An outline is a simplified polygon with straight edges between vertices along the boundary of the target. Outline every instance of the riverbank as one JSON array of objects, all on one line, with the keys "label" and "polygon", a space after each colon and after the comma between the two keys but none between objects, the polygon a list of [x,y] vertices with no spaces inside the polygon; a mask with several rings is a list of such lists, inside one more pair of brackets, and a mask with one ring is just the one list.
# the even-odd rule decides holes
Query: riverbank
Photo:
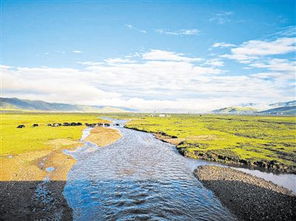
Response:
[{"label": "riverbank", "polygon": [[291,191],[267,181],[233,169],[215,166],[200,166],[194,172],[195,176],[208,188],[214,192],[217,197],[221,200],[221,202],[242,220],[295,220],[296,216],[296,196]]},{"label": "riverbank", "polygon": [[[69,139],[57,139],[46,142],[53,148],[46,150],[33,151],[19,154],[2,156],[1,158],[0,181],[41,181],[48,175],[51,180],[60,180],[64,181],[66,178],[68,170],[72,167],[75,162],[75,160],[70,156],[65,155],[63,152],[64,149],[74,149],[82,145],[82,143],[78,141],[74,141]],[[48,173],[46,168],[55,168],[52,172]]]},{"label": "riverbank", "polygon": [[[247,168],[252,169],[256,169],[265,172],[279,173],[296,174],[296,168],[293,164],[288,166],[275,160],[261,160],[255,161],[252,159],[241,159],[236,156],[234,156],[232,152],[227,150],[223,151],[222,150],[216,151],[218,150],[213,150],[205,151],[201,149],[192,151],[190,145],[186,144],[186,139],[177,137],[178,136],[173,136],[169,135],[164,132],[156,132],[150,131],[143,129],[139,129],[135,127],[131,127],[127,126],[127,128],[148,133],[152,133],[156,138],[164,142],[166,142],[176,146],[177,151],[182,155],[189,158],[208,161],[219,163],[230,166],[237,167]],[[201,135],[200,138],[203,139],[211,139],[211,137],[207,135]]]},{"label": "riverbank", "polygon": [[173,114],[168,117],[161,117],[146,115],[134,116],[126,125],[127,128],[152,133],[159,139],[172,144],[176,145],[177,149],[183,156],[191,158],[221,163],[227,165],[261,170],[266,172],[296,174],[295,148],[296,146],[295,125],[296,127],[295,117],[261,116],[198,115],[181,115]]},{"label": "riverbank", "polygon": [[[57,139],[51,140],[46,143],[52,149],[46,150],[33,151],[19,154],[2,156],[0,159],[1,166],[0,171],[0,192],[1,198],[0,217],[4,220],[25,220],[34,220],[45,219],[60,217],[64,220],[72,220],[72,210],[68,205],[63,195],[64,185],[65,187],[68,172],[77,161],[71,156],[64,154],[64,149],[73,150],[83,145],[82,142],[69,139]],[[102,147],[117,140],[121,136],[118,131],[110,128],[94,128],[86,139],[87,141],[91,141],[98,144]],[[105,140],[105,143],[97,141]]]},{"label": "riverbank", "polygon": [[[63,191],[68,171],[70,170],[75,163],[75,160],[70,156],[65,155],[63,151],[65,147],[73,149],[82,145],[81,142],[64,139],[51,140],[49,145],[52,145],[52,150],[34,151],[16,155],[11,155],[5,158],[1,158],[0,181],[1,202],[0,217],[4,220],[36,220],[46,218],[53,218],[60,217],[64,220],[72,220],[72,209],[68,207],[67,203],[63,196]],[[38,188],[42,188],[38,191],[42,193],[37,194]],[[43,182],[46,178],[49,182]]]}]

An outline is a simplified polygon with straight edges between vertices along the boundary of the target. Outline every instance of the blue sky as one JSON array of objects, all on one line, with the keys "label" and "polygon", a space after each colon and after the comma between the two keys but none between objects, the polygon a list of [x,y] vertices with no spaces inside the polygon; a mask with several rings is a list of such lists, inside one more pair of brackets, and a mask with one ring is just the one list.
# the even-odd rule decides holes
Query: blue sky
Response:
[{"label": "blue sky", "polygon": [[262,105],[267,103],[295,99],[295,1],[282,0],[238,1],[225,0],[165,1],[96,1],[84,0],[79,1],[47,0],[33,1],[3,0],[2,5],[1,25],[2,29],[1,43],[2,96],[17,97],[50,101],[85,104],[109,105],[130,107],[145,111],[158,111],[195,112],[206,111],[214,108],[252,102]]}]

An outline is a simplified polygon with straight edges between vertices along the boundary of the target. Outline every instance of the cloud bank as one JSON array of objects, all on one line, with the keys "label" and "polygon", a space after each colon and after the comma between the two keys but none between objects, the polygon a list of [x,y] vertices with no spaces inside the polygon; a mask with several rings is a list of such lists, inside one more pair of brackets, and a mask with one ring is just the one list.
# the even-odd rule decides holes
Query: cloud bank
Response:
[{"label": "cloud bank", "polygon": [[[85,61],[79,62],[80,68],[23,67],[1,66],[2,96],[42,100],[56,102],[129,107],[148,112],[205,112],[216,108],[243,103],[254,102],[265,103],[293,99],[293,84],[290,89],[286,86],[291,84],[291,76],[287,78],[287,73],[291,75],[296,64],[284,59],[272,59],[252,64],[253,68],[268,70],[269,72],[260,72],[249,75],[231,75],[224,67],[224,62],[219,58],[203,59],[195,57],[190,57],[178,52],[159,50],[149,50],[135,57],[111,58],[100,61]],[[274,42],[248,42],[237,48],[233,48],[227,57],[245,62],[246,58],[242,60],[229,56],[244,56],[250,58],[277,53],[286,53],[294,50],[290,39],[282,39]],[[261,47],[254,49],[254,43],[259,43]],[[272,48],[270,44],[278,45],[277,49]]]}]

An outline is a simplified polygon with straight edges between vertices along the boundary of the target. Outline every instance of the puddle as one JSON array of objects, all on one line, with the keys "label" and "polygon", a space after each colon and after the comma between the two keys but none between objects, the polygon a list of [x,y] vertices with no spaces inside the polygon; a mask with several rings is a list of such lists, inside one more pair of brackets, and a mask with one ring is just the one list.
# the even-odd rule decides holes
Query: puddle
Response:
[{"label": "puddle", "polygon": [[47,167],[45,170],[48,172],[52,172],[56,169],[53,167]]}]

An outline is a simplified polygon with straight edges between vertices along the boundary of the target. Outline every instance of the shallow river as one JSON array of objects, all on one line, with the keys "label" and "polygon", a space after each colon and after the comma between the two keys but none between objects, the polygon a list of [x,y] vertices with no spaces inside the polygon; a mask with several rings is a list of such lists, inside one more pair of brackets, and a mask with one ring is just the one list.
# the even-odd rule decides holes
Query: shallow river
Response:
[{"label": "shallow river", "polygon": [[103,148],[99,148],[94,145],[87,143],[76,151],[71,153],[77,160],[76,164],[69,173],[67,183],[64,190],[64,194],[69,204],[73,208],[74,220],[187,220],[235,220],[228,210],[221,205],[220,201],[193,176],[192,171],[196,167],[196,163],[183,157],[175,151],[174,146],[160,141],[154,138],[151,134],[118,127],[123,137],[113,144]]},{"label": "shallow river", "polygon": [[[178,153],[175,146],[159,141],[151,134],[132,130],[121,127],[113,127],[120,131],[122,138],[107,147],[100,148],[93,144],[88,142],[81,148],[71,152],[66,152],[76,158],[77,162],[68,175],[67,183],[64,190],[64,195],[73,211],[74,220],[233,220],[237,219],[225,208],[221,205],[220,201],[193,176],[193,171],[198,165],[211,164],[207,162],[185,158]],[[241,169],[245,172],[271,180],[294,190],[295,175],[276,175],[251,170]],[[83,131],[82,140],[89,135],[90,128]],[[285,182],[281,181],[282,176],[287,178]],[[117,121],[113,123],[125,123],[122,121]]]}]

